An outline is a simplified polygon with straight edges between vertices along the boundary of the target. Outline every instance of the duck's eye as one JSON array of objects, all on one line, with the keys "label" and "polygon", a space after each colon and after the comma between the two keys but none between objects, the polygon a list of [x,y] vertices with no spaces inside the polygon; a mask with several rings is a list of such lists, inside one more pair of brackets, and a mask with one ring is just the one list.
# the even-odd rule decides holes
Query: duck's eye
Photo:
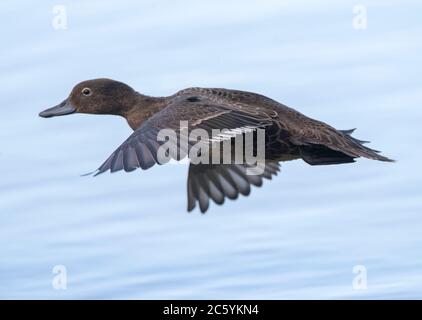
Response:
[{"label": "duck's eye", "polygon": [[82,90],[82,94],[86,96],[90,96],[92,92],[90,88],[85,88]]}]

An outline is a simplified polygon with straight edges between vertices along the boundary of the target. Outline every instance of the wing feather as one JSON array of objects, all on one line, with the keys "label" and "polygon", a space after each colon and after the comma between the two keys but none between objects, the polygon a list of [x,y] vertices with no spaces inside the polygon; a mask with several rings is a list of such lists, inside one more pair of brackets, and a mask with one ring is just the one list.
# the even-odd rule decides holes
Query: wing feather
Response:
[{"label": "wing feather", "polygon": [[264,172],[258,175],[250,175],[246,174],[246,169],[251,167],[245,164],[223,164],[219,165],[205,164],[190,164],[188,178],[188,211],[192,211],[198,202],[202,214],[208,209],[210,199],[219,205],[223,203],[225,198],[234,199],[238,198],[239,194],[246,196],[250,194],[252,184],[260,188],[264,179],[270,179],[280,171],[280,164],[276,162],[266,162]]},{"label": "wing feather", "polygon": [[[243,129],[236,131],[239,128],[247,128],[251,129],[264,127],[271,124],[270,118],[264,113],[258,115],[249,113],[241,108],[234,108],[231,105],[213,101],[204,97],[194,99],[188,100],[190,95],[181,96],[179,95],[169,102],[168,106],[144,122],[126,141],[121,144],[97,170],[95,176],[109,170],[112,172],[123,170],[129,172],[139,168],[146,170],[157,164],[162,164],[168,160],[164,161],[157,156],[158,150],[165,141],[157,141],[158,134],[161,129],[174,129],[178,137],[175,147],[169,150],[178,150],[183,147],[180,143],[180,121],[188,121],[188,131],[195,129],[204,129],[209,133],[210,141],[213,141],[212,129],[228,129],[229,134],[224,138],[231,138],[237,134],[241,134]],[[171,153],[170,157],[177,160],[182,159],[179,153]],[[218,141],[222,140],[223,136],[218,136]],[[189,142],[188,147],[194,144],[194,142]],[[189,150],[183,150],[186,154]],[[205,201],[201,204],[205,207]]]}]

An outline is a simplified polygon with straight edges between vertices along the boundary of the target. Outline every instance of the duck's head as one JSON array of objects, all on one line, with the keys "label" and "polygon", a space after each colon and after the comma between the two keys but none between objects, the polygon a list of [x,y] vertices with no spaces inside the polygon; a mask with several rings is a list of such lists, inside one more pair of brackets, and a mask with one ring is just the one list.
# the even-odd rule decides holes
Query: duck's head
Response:
[{"label": "duck's head", "polygon": [[68,98],[56,106],[45,110],[39,113],[39,116],[46,118],[65,115],[75,113],[101,114],[124,115],[136,101],[137,93],[130,87],[124,83],[108,79],[94,79],[81,82],[73,88]]}]

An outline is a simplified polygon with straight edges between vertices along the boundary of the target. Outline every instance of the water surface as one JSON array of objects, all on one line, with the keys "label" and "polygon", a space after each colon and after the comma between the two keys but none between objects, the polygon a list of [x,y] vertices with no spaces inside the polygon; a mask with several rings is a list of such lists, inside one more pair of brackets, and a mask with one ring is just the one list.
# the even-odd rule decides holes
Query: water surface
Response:
[{"label": "water surface", "polygon": [[[302,1],[192,1],[176,1],[61,1],[67,11],[67,29],[55,30],[52,26],[54,0],[38,4],[27,1],[1,2],[0,7],[2,32],[0,68],[0,298],[72,299],[77,298],[231,298],[265,299],[322,298],[421,298],[422,288],[421,230],[422,226],[420,127],[422,96],[420,76],[422,72],[420,3],[405,0],[397,4],[380,1],[366,1],[368,16],[367,30],[355,30],[352,25],[354,1]],[[400,161],[392,165],[364,159],[349,165],[312,167],[300,161],[285,163],[279,176],[259,189],[253,189],[251,197],[227,202],[221,207],[213,205],[207,214],[186,213],[186,164],[155,167],[150,170],[102,175],[96,178],[79,176],[97,168],[131,132],[124,120],[116,117],[77,115],[46,120],[38,117],[38,112],[63,100],[77,81],[99,77],[118,79],[149,95],[168,95],[188,86],[223,87],[260,92],[341,129],[357,128],[356,137],[373,141],[371,146]],[[55,290],[52,284],[56,264],[66,266],[68,280],[66,290]],[[357,291],[352,285],[355,265],[363,265],[367,271],[367,289]]]}]

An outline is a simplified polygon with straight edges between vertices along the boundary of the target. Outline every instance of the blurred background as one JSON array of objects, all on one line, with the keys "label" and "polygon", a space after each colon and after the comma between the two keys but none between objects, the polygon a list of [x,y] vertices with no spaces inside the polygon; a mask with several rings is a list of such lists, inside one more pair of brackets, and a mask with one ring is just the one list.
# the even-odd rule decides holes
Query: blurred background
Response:
[{"label": "blurred background", "polygon": [[[416,1],[257,1],[165,1],[45,1],[1,1],[0,6],[1,35],[0,50],[0,298],[65,299],[80,298],[203,299],[421,298],[422,288],[422,232],[422,213],[420,155],[422,103],[421,4]],[[186,212],[187,164],[158,166],[147,171],[107,174],[94,178],[80,176],[97,168],[132,132],[123,119],[110,116],[75,115],[47,120],[38,117],[38,112],[61,102],[78,81],[106,77],[125,82],[144,94],[162,96],[190,86],[221,87],[259,92],[340,129],[358,128],[354,137],[373,142],[370,146],[399,161],[391,164],[362,159],[354,164],[312,167],[301,161],[284,163],[280,174],[261,188],[252,190],[251,197],[226,202],[223,207],[212,205],[206,215]]]}]

